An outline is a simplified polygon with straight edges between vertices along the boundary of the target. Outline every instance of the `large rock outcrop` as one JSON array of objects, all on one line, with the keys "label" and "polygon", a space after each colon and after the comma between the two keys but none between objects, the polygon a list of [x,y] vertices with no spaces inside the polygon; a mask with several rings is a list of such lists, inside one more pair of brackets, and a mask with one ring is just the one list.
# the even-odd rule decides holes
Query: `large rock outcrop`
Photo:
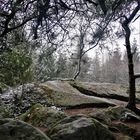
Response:
[{"label": "large rock outcrop", "polygon": [[115,104],[109,100],[108,99],[88,96],[81,93],[76,89],[72,87],[69,83],[70,82],[64,81],[48,81],[48,82],[41,84],[40,83],[40,87],[49,95],[47,95],[49,100],[53,102],[55,106],[70,108],[77,108],[94,107],[102,107],[115,106]]},{"label": "large rock outcrop", "polygon": [[10,109],[14,117],[15,116],[19,115],[25,112],[36,103],[39,103],[43,105],[50,106],[55,106],[63,108],[79,108],[98,107],[104,107],[115,106],[116,104],[107,99],[103,98],[95,97],[88,96],[81,93],[76,89],[71,86],[68,81],[47,81],[46,83],[38,84],[27,84],[23,85],[13,88],[11,88],[0,95],[2,101],[5,105],[10,106]]},{"label": "large rock outcrop", "polygon": [[[123,84],[124,85],[120,84],[106,83],[101,83],[87,82],[83,82],[71,81],[70,83],[71,85],[82,93],[86,95],[88,95],[98,97],[112,99],[114,99],[127,102],[128,100],[128,95],[129,97],[128,90],[128,86]],[[140,96],[139,91],[140,93],[140,87],[138,86],[136,86],[136,96],[137,96],[136,100],[139,104],[140,102]]]}]

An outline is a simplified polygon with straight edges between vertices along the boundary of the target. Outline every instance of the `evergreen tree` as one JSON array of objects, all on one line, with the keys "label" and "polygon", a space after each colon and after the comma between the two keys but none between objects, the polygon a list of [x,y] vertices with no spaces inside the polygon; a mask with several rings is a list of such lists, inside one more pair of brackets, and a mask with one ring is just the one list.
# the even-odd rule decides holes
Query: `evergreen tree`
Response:
[{"label": "evergreen tree", "polygon": [[91,80],[98,82],[100,82],[101,78],[101,64],[99,56],[99,52],[96,52],[95,56],[92,60],[91,62],[90,73],[91,76],[90,77]]},{"label": "evergreen tree", "polygon": [[55,61],[56,61],[53,53],[55,52],[52,52],[52,48],[51,51],[49,47],[49,50],[46,46],[45,48],[42,48],[39,53],[37,50],[36,54],[36,58],[34,58],[35,60],[34,64],[35,74],[36,80],[39,81],[43,82],[48,80],[56,76],[55,73],[56,69],[55,65]]}]

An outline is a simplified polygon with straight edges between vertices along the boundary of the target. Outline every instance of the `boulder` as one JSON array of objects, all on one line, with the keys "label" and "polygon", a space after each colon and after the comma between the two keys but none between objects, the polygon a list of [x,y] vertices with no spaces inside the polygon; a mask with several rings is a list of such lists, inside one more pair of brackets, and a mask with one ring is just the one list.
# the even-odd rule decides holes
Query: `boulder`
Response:
[{"label": "boulder", "polygon": [[108,128],[104,126],[96,120],[82,115],[76,115],[78,116],[74,116],[68,117],[64,119],[57,124],[52,129],[49,133],[51,140],[115,140],[114,136],[112,134],[108,129]]},{"label": "boulder", "polygon": [[25,112],[32,106],[37,103],[43,104],[44,105],[48,105],[48,102],[44,92],[45,91],[41,89],[38,85],[32,84],[26,84],[24,85],[18,86],[14,88],[10,88],[10,89],[6,91],[1,94],[1,98],[2,102],[6,105],[4,106],[9,106],[12,111],[13,116],[16,116]]},{"label": "boulder", "polygon": [[135,115],[137,115],[135,113],[128,109],[124,107],[118,106],[114,106],[116,107],[110,107],[107,109],[101,112],[91,113],[90,116],[102,122],[102,123],[109,124],[107,125],[112,124],[110,123],[114,120],[122,120],[122,119],[124,115],[124,114],[129,113]]},{"label": "boulder", "polygon": [[125,136],[121,139],[126,140],[134,140],[134,139],[128,136]]},{"label": "boulder", "polygon": [[63,113],[65,112],[59,111],[59,109],[52,107],[44,107],[40,104],[35,104],[37,105],[32,106],[27,112],[19,116],[18,118],[34,126],[39,127],[44,127],[48,129],[48,130],[55,124],[59,121],[65,118],[66,117],[68,117]]},{"label": "boulder", "polygon": [[138,115],[130,113],[131,112],[126,112],[122,115],[121,120],[121,121],[130,122],[140,122],[140,117]]},{"label": "boulder", "polygon": [[134,137],[135,133],[136,133],[136,129],[133,128],[128,126],[128,125],[121,122],[115,122],[117,123],[113,123],[109,126],[110,130],[111,128],[115,128],[115,129],[119,131],[117,132],[119,132],[126,135],[133,137]]},{"label": "boulder", "polygon": [[124,135],[120,136],[117,136],[116,140],[134,140],[134,139],[128,136]]},{"label": "boulder", "polygon": [[6,119],[0,119],[0,140],[50,140],[44,133],[32,126],[24,122],[18,120]]}]

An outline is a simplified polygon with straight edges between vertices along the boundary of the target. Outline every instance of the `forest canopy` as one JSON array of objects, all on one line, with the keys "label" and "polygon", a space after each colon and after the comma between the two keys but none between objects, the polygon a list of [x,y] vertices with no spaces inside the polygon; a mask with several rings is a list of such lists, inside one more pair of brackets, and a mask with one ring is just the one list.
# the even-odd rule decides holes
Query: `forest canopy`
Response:
[{"label": "forest canopy", "polygon": [[[0,78],[3,83],[12,86],[25,83],[33,80],[38,81],[44,81],[58,77],[70,78],[77,79],[78,77],[83,80],[104,82],[116,82],[129,83],[129,87],[130,99],[129,97],[128,107],[132,109],[136,108],[135,105],[135,80],[140,77],[140,75],[135,73],[135,69],[139,66],[139,52],[137,43],[134,38],[134,43],[130,42],[131,31],[130,24],[136,21],[140,16],[139,12],[140,8],[140,0],[67,0],[23,0],[0,0],[0,43],[1,71]],[[88,57],[87,52],[98,46],[101,51],[105,49],[109,50],[108,44],[109,42],[114,44],[116,39],[119,39],[123,37],[125,42],[126,54],[121,54],[119,49],[113,50],[105,62],[101,63],[97,53],[92,59]],[[128,64],[128,71],[124,66],[126,61]],[[117,73],[115,67],[118,63],[119,70]],[[133,66],[136,62],[136,67]]]}]

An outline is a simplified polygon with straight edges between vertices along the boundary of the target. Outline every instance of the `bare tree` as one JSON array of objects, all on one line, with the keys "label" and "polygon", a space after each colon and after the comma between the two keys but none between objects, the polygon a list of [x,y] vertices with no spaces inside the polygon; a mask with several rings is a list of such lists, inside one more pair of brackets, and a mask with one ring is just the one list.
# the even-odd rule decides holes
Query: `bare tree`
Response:
[{"label": "bare tree", "polygon": [[[62,24],[61,23],[62,19],[68,15],[73,15],[76,11],[76,13],[81,12],[85,13],[85,11],[89,10],[89,4],[95,7],[98,5],[98,4],[91,0],[72,0],[68,1],[64,0],[29,0],[31,1],[25,0],[0,0],[0,37],[4,37],[5,35],[13,30],[22,26],[30,22],[32,23],[32,28],[34,33],[34,37],[37,38],[38,36],[38,29],[41,27],[45,26],[46,28],[46,32],[48,32],[56,25],[57,25],[63,28]],[[15,20],[19,21],[15,24],[13,24]],[[69,13],[67,12],[70,11]]]},{"label": "bare tree", "polygon": [[122,21],[122,26],[125,32],[125,45],[127,52],[128,63],[129,77],[129,100],[127,105],[127,109],[128,108],[136,112],[140,113],[140,111],[136,109],[136,103],[135,101],[136,97],[135,92],[136,94],[135,82],[136,78],[140,78],[140,75],[136,75],[134,72],[133,56],[135,54],[133,54],[131,45],[130,40],[131,31],[129,26],[132,21],[133,20],[140,9],[140,1],[138,0],[137,3],[137,5],[129,16],[130,17],[124,16],[124,18],[125,18],[123,22]]}]

